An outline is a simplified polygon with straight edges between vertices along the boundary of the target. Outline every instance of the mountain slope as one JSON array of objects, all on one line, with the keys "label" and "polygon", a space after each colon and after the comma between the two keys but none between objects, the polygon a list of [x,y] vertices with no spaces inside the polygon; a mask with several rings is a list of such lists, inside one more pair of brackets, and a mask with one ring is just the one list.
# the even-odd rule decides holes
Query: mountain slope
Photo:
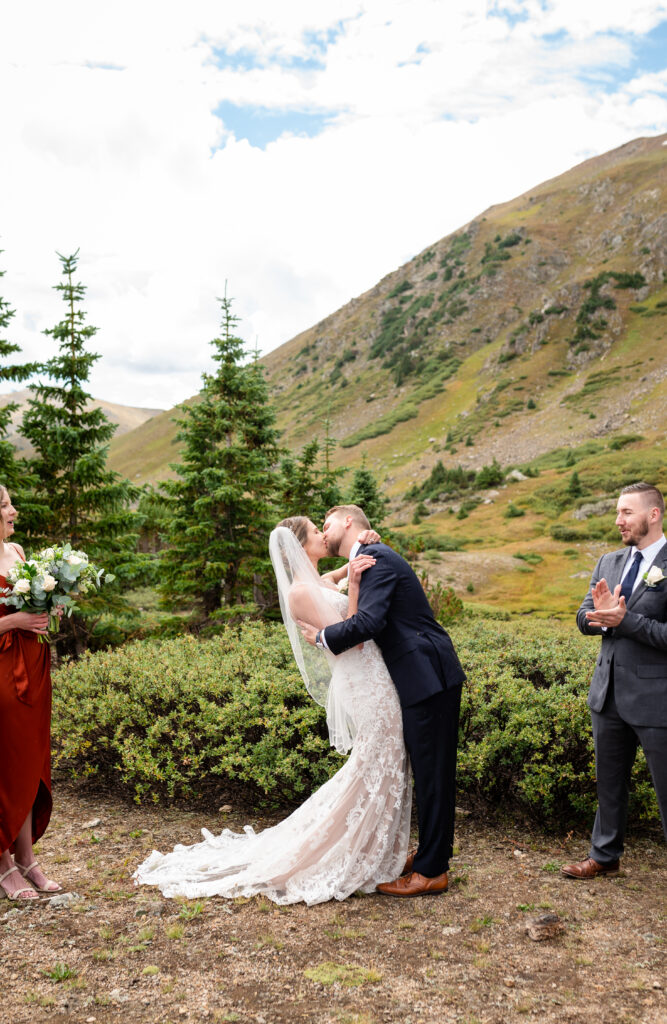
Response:
[{"label": "mountain slope", "polygon": [[[293,448],[324,432],[326,416],[333,436],[342,441],[336,459],[356,466],[364,456],[391,496],[398,500],[412,483],[425,477],[436,461],[479,467],[496,458],[503,464],[523,462],[564,442],[575,444],[621,430],[637,430],[658,437],[664,426],[667,308],[667,136],[638,140],[586,162],[504,204],[494,206],[459,231],[440,240],[347,305],[263,358],[285,440]],[[172,412],[164,414],[112,445],[112,465],[121,471],[157,479],[169,474],[168,463],[174,459]],[[140,467],[145,442],[148,462]]]},{"label": "mountain slope", "polygon": [[[642,422],[642,430],[661,430],[665,393],[667,307],[667,136],[634,142],[586,163],[484,214],[453,235],[439,241],[348,305],[265,358],[282,426],[294,445],[321,431],[322,414],[328,407],[333,435],[343,440],[342,458],[355,464],[365,451],[374,470],[396,495],[440,457],[447,463],[485,464],[495,457],[503,464],[526,460],[561,443],[564,436],[572,443],[618,430],[633,419]],[[473,447],[452,453],[437,450],[470,437]]]}]

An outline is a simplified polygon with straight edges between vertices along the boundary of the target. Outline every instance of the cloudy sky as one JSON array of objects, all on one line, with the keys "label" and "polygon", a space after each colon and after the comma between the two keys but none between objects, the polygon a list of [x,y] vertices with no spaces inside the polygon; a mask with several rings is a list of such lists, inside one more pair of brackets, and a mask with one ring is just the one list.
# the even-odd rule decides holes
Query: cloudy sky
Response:
[{"label": "cloudy sky", "polygon": [[211,367],[209,340],[218,332],[220,296],[227,282],[248,345],[268,351],[320,320],[427,246],[496,202],[502,202],[581,161],[638,137],[667,131],[667,0],[248,0],[116,0],[115,4],[44,0],[4,6],[0,39],[0,270],[0,293],[17,311],[8,334],[30,359],[54,354],[55,344],[40,333],[61,318],[61,302],[52,288],[61,274],[57,254],[80,250],[79,278],[87,287],[88,322],[100,328],[93,345],[102,355],[90,384],[94,395],[125,404],[168,407],[199,390],[200,374]]}]

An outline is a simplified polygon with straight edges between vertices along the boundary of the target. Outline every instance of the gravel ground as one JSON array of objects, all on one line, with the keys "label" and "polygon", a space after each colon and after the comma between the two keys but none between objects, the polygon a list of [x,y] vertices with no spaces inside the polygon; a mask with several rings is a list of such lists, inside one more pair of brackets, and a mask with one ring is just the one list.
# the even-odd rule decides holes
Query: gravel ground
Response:
[{"label": "gravel ground", "polygon": [[[515,1020],[607,1024],[666,1024],[667,850],[659,834],[646,834],[630,842],[620,877],[587,883],[568,881],[557,873],[561,862],[586,855],[586,837],[553,838],[460,815],[449,893],[405,901],[374,895],[316,906],[278,908],[265,900],[166,901],[152,889],[134,887],[129,875],[148,852],[198,840],[200,826],[240,828],[248,819],[258,828],[277,820],[244,814],[138,807],[56,780],[53,823],[37,850],[44,867],[78,898],[56,907],[45,898],[25,909],[7,901],[0,903],[0,967],[2,971],[2,1021],[97,1024],[148,1022],[321,1022],[325,1024],[502,1024]],[[541,927],[552,935],[535,942],[525,930],[535,918],[550,914],[558,917]]]}]

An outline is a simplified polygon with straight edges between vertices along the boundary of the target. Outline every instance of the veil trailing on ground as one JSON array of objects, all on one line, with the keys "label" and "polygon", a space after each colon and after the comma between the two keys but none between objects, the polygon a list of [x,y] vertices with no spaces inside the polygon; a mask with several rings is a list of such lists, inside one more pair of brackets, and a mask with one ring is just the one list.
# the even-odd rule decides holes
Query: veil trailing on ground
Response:
[{"label": "veil trailing on ground", "polygon": [[335,662],[334,656],[311,646],[303,638],[295,619],[307,621],[318,629],[343,620],[331,598],[331,589],[322,581],[298,539],[289,528],[279,526],[272,531],[269,541],[269,551],[276,576],[281,612],[296,662],[308,691],[314,700],[327,709],[327,721],[331,744],[341,753],[347,752],[352,745],[353,733],[347,713],[332,686],[332,667]]}]

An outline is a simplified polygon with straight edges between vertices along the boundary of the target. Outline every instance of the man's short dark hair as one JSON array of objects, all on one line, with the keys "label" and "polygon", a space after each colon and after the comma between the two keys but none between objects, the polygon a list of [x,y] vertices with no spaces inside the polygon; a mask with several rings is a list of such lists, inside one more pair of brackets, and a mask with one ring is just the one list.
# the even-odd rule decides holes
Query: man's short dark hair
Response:
[{"label": "man's short dark hair", "polygon": [[664,498],[660,490],[655,486],[645,482],[641,481],[629,485],[623,488],[620,493],[622,495],[638,493],[644,495],[646,503],[649,508],[657,507],[660,512],[661,516],[664,516],[665,506]]}]

